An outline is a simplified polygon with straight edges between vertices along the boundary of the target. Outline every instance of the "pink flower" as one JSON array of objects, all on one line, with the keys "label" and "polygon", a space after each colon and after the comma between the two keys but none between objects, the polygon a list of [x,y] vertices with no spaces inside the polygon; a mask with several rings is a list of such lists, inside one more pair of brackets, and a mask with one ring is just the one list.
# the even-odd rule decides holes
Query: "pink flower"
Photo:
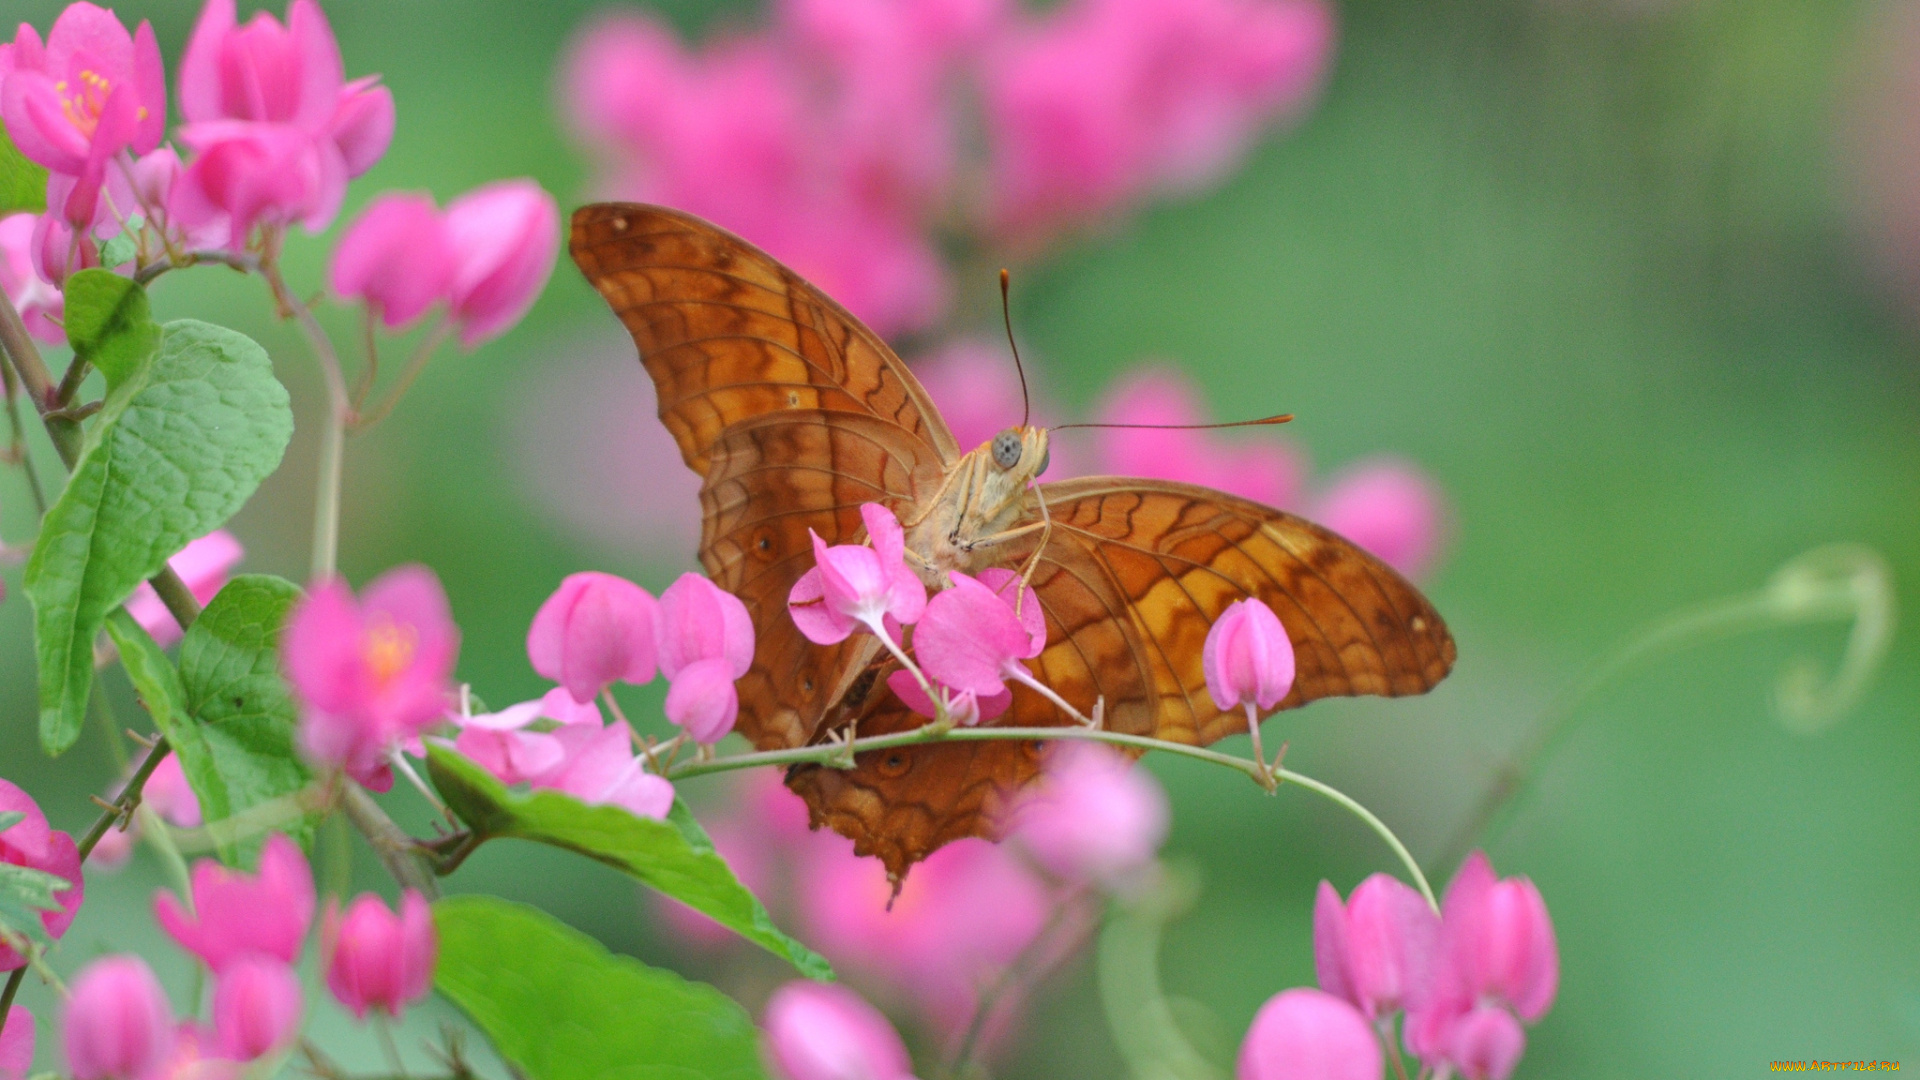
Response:
[{"label": "pink flower", "polygon": [[295,0],[289,5],[285,27],[266,12],[257,12],[245,26],[237,26],[233,0],[209,0],[195,27],[181,62],[179,86],[182,113],[191,126],[236,121],[284,126],[307,134],[339,160],[348,177],[361,175],[384,153],[394,128],[391,93],[376,85],[377,75],[343,84],[343,65],[336,40],[319,6],[311,0]]},{"label": "pink flower", "polygon": [[[84,881],[77,846],[68,833],[51,829],[46,818],[32,798],[12,783],[0,779],[0,813],[20,813],[23,819],[0,832],[0,862],[48,873],[69,883],[69,887],[53,894],[60,908],[40,913],[42,924],[48,936],[58,940],[68,929],[84,898]],[[0,940],[0,971],[10,971],[24,966],[27,958]]]},{"label": "pink flower", "polygon": [[39,220],[36,215],[21,213],[0,219],[0,287],[20,314],[29,332],[39,340],[52,344],[63,344],[66,336],[59,321],[65,316],[63,298],[58,288],[38,273],[33,255],[35,231]]},{"label": "pink flower", "polygon": [[569,575],[537,611],[527,635],[527,651],[536,673],[561,684],[579,702],[589,702],[614,681],[643,685],[654,678],[657,666],[655,629],[657,601],[640,586],[615,576],[598,572],[582,572]]},{"label": "pink flower", "polygon": [[243,249],[254,226],[282,227],[296,222],[315,234],[327,226],[339,210],[349,177],[343,157],[332,143],[290,125],[229,120],[192,124],[180,129],[179,138],[197,154],[176,185],[175,210],[182,224],[195,229],[223,219],[228,223],[228,247]]},{"label": "pink flower", "polygon": [[1019,587],[1017,573],[990,568],[975,579],[957,571],[950,574],[953,586],[931,598],[913,639],[918,661],[931,681],[956,690],[969,691],[983,698],[1006,691],[1005,680],[1024,681],[1032,677],[1019,661],[1037,656],[1046,648],[1047,632],[1039,601],[1030,589],[1026,589],[1016,616],[1013,592]]},{"label": "pink flower", "polygon": [[1137,768],[1126,756],[1099,744],[1067,742],[1050,749],[1042,784],[1024,799],[1018,811],[1014,835],[1021,847],[1051,874],[1063,880],[1116,886],[1151,862],[1167,834],[1169,813],[1165,794],[1149,773]]},{"label": "pink flower", "polygon": [[791,616],[804,635],[817,644],[828,645],[843,641],[861,626],[896,643],[899,635],[885,624],[890,619],[899,625],[917,622],[927,607],[926,585],[905,565],[904,533],[893,512],[880,503],[865,503],[860,510],[872,546],[844,545],[829,547],[809,529],[817,565],[800,577],[791,589],[788,603]]},{"label": "pink flower", "polygon": [[640,817],[664,820],[673,805],[674,793],[671,783],[662,777],[645,771],[645,760],[634,753],[632,731],[623,721],[604,727],[585,724],[567,725],[552,734],[562,748],[562,762],[547,771],[530,778],[533,787],[559,790],[586,803],[616,805]]},{"label": "pink flower", "polygon": [[173,1018],[163,991],[145,961],[133,955],[112,955],[91,962],[74,981],[63,1014],[63,1043],[68,1063],[75,1080],[142,1080],[168,1060],[174,1041]]},{"label": "pink flower", "polygon": [[358,603],[345,583],[336,579],[318,585],[292,612],[281,646],[283,668],[301,705],[301,741],[309,757],[322,764],[344,768],[355,780],[375,790],[386,790],[393,782],[386,758],[401,741],[415,737],[443,718],[452,693],[448,683],[458,650],[459,636],[438,581],[428,569],[416,566],[395,569],[371,583]]},{"label": "pink flower", "polygon": [[239,1061],[252,1061],[287,1048],[298,1035],[304,1002],[300,979],[290,965],[280,960],[255,954],[239,956],[220,974],[215,988],[212,1014],[217,1042],[223,1055]]},{"label": "pink flower", "polygon": [[[541,700],[516,704],[496,713],[453,718],[461,730],[454,742],[455,749],[508,785],[521,783],[557,768],[565,758],[565,747],[553,734],[524,729],[546,714]],[[573,699],[562,691],[561,696],[571,703]]]},{"label": "pink flower", "polygon": [[800,917],[813,942],[840,968],[875,978],[910,997],[934,1023],[948,1030],[968,1022],[979,991],[1033,942],[1053,904],[1044,885],[1004,848],[976,838],[942,846],[906,878],[897,895],[878,860],[854,856],[850,843],[836,836],[821,836],[800,849],[796,891]]},{"label": "pink flower", "polygon": [[0,1025],[0,1080],[25,1080],[32,1065],[35,1042],[35,1022],[32,1014],[25,1006],[11,1006]]},{"label": "pink flower", "polygon": [[1485,1013],[1507,1010],[1529,1023],[1536,1022],[1549,1010],[1557,991],[1559,970],[1556,939],[1544,901],[1531,881],[1523,877],[1498,880],[1484,853],[1476,851],[1468,857],[1443,897],[1438,963],[1428,994],[1410,1003],[1405,1027],[1408,1046],[1430,1064],[1451,1062],[1472,1076],[1503,1080],[1525,1046],[1518,1023],[1505,1023]]},{"label": "pink flower", "polygon": [[667,719],[683,728],[698,743],[712,744],[731,730],[737,716],[738,702],[735,682],[751,668],[754,650],[754,634],[750,615],[742,602],[701,575],[686,572],[662,593],[655,621],[661,671],[671,681],[664,709]]},{"label": "pink flower", "polygon": [[[222,528],[192,541],[167,562],[202,606],[208,604],[226,583],[231,569],[244,555],[244,548],[232,534]],[[180,639],[181,630],[169,611],[149,584],[143,582],[126,604],[128,612],[162,647]]]},{"label": "pink flower", "polygon": [[158,1073],[149,1074],[149,1080],[244,1080],[247,1063],[230,1060],[220,1056],[217,1033],[188,1018],[175,1027],[172,1052]]},{"label": "pink flower", "polygon": [[1218,709],[1231,710],[1244,706],[1267,711],[1275,707],[1290,692],[1295,674],[1295,660],[1292,646],[1284,627],[1269,606],[1254,597],[1230,603],[1210,628],[1203,647],[1203,667],[1210,695]]},{"label": "pink flower", "polygon": [[199,827],[202,823],[202,812],[197,796],[185,776],[177,754],[169,754],[152,772],[142,789],[142,802],[175,827],[186,829]]},{"label": "pink flower", "polygon": [[131,37],[112,12],[83,1],[70,4],[55,21],[43,48],[33,28],[22,24],[11,50],[12,68],[0,85],[0,113],[10,137],[23,154],[54,172],[74,179],[74,185],[48,210],[76,227],[92,224],[110,161],[129,148],[141,155],[158,146],[165,127],[166,96],[161,58],[151,26],[143,21]]},{"label": "pink flower", "polygon": [[[968,690],[945,690],[948,717],[958,726],[974,726],[1002,715],[1011,707],[1012,691],[1004,689],[998,693],[982,697]],[[937,717],[936,705],[910,671],[902,669],[888,674],[887,685],[908,708],[919,715],[930,718]]]},{"label": "pink flower", "polygon": [[429,195],[391,192],[377,196],[341,235],[330,264],[329,284],[340,297],[363,299],[388,328],[409,323],[446,295],[454,273],[454,256],[447,226]]},{"label": "pink flower", "polygon": [[1067,3],[996,51],[985,72],[984,93],[993,148],[990,199],[992,221],[1002,231],[1031,237],[1096,218],[1157,189],[1190,189],[1217,176],[1236,161],[1264,126],[1298,105],[1318,83],[1331,51],[1332,13],[1316,0],[1078,0]]},{"label": "pink flower", "polygon": [[[1214,488],[1270,506],[1284,508],[1297,503],[1305,469],[1304,461],[1286,443],[1276,439],[1232,440],[1204,430],[1100,429],[1094,433],[1102,471],[1114,475],[1173,480]],[[1103,424],[1190,425],[1210,422],[1190,381],[1173,367],[1141,370],[1122,379],[1109,392],[1098,416]]]},{"label": "pink flower", "polygon": [[796,980],[780,987],[769,999],[763,1022],[773,1063],[784,1080],[911,1080],[912,1064],[900,1036],[880,1012],[847,987]]},{"label": "pink flower", "polygon": [[1364,1017],[1348,1003],[1322,991],[1309,988],[1293,988],[1275,995],[1260,1008],[1242,1045],[1236,1069],[1236,1080],[1381,1080],[1384,1064],[1381,1045]]},{"label": "pink flower", "polygon": [[1397,1012],[1429,985],[1438,943],[1440,921],[1417,892],[1386,874],[1374,874],[1361,883],[1344,905],[1329,882],[1320,882],[1314,914],[1314,945],[1316,969],[1321,988],[1353,1005],[1371,1020]]},{"label": "pink flower", "polygon": [[454,255],[449,314],[460,327],[461,343],[469,349],[504,333],[522,318],[543,289],[553,267],[559,244],[559,214],[555,200],[531,179],[496,181],[452,200],[444,216]]},{"label": "pink flower", "polygon": [[[83,229],[78,232],[57,214],[45,214],[37,218],[31,243],[31,253],[34,269],[41,279],[63,287],[66,279],[71,273],[101,265],[101,250],[92,235]],[[49,189],[58,194],[70,185],[56,174],[49,182]]]},{"label": "pink flower", "polygon": [[154,912],[157,923],[183,948],[197,956],[216,973],[221,973],[243,956],[260,955],[291,964],[298,959],[314,913],[315,893],[310,869],[297,844],[281,833],[268,838],[262,853],[257,875],[230,869],[209,858],[196,862],[192,875],[192,908],[187,910],[173,894],[162,890],[155,897]]},{"label": "pink flower", "polygon": [[1375,555],[1412,579],[1422,577],[1431,567],[1440,546],[1445,504],[1435,483],[1415,465],[1387,457],[1356,465],[1338,475],[1318,501],[1314,517],[1318,522]]},{"label": "pink flower", "polygon": [[363,893],[352,902],[342,918],[336,901],[329,901],[322,920],[322,945],[326,984],[336,999],[361,1020],[374,1008],[395,1019],[411,1004],[425,997],[430,988],[437,946],[428,903],[420,893],[410,888],[403,893],[398,916],[375,894]]}]

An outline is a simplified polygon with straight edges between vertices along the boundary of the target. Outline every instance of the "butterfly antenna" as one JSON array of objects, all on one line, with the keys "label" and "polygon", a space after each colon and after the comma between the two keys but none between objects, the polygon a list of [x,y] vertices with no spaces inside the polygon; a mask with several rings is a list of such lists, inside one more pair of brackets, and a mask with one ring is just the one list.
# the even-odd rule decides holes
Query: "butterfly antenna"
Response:
[{"label": "butterfly antenna", "polygon": [[1023,399],[1023,417],[1021,427],[1025,429],[1030,419],[1030,400],[1022,363],[1015,340],[1010,317],[1010,271],[1003,267],[999,273],[1000,288],[1003,304],[1003,321],[1020,380]]},{"label": "butterfly antenna", "polygon": [[1104,428],[1117,429],[1178,430],[1206,430],[1284,424],[1294,419],[1294,414],[1281,414],[1264,418],[1230,422],[1195,424],[1145,424],[1123,423],[1080,423],[1057,425],[1051,430]]}]

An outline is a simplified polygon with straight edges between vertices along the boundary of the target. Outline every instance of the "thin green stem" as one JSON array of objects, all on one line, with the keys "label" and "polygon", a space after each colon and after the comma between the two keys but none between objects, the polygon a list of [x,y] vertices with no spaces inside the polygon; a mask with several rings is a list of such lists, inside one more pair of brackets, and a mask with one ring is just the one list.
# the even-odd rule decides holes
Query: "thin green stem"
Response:
[{"label": "thin green stem", "polygon": [[3,990],[0,990],[0,1027],[4,1027],[14,1000],[28,968],[23,966],[10,973]]},{"label": "thin green stem", "polygon": [[1275,769],[1274,773],[1277,779],[1311,790],[1343,807],[1367,824],[1389,847],[1400,860],[1422,895],[1437,914],[1439,904],[1421,868],[1395,834],[1376,816],[1356,800],[1334,788],[1310,777],[1285,769]]},{"label": "thin green stem", "polygon": [[11,436],[10,456],[15,458],[23,469],[38,516],[44,517],[49,505],[25,437],[25,428],[19,409],[20,382],[12,364],[0,362],[0,381],[4,381],[4,391]]},{"label": "thin green stem", "polygon": [[263,258],[259,266],[281,310],[296,320],[323,374],[328,396],[328,406],[321,437],[315,506],[311,574],[313,581],[324,581],[334,576],[337,566],[345,430],[352,419],[351,400],[336,349],[309,307],[288,289],[275,261]]},{"label": "thin green stem", "polygon": [[251,254],[214,250],[181,253],[175,257],[153,263],[140,269],[134,276],[134,280],[144,286],[171,270],[184,268],[203,263],[221,264],[244,273],[260,270],[259,260]]},{"label": "thin green stem", "polygon": [[451,335],[452,325],[444,321],[435,327],[413,352],[406,367],[386,396],[371,410],[354,418],[350,425],[350,431],[357,432],[379,423],[387,417],[417,379],[433,356]]},{"label": "thin green stem", "polygon": [[341,807],[349,821],[367,838],[389,873],[402,887],[415,889],[429,900],[436,899],[439,893],[438,882],[412,837],[391,820],[366,791],[356,784],[345,783],[341,798]]},{"label": "thin green stem", "polygon": [[188,866],[170,828],[160,816],[143,804],[134,811],[139,820],[142,834],[160,855],[163,863],[167,869],[179,896],[191,902],[191,880]]},{"label": "thin green stem", "polygon": [[109,828],[139,804],[144,785],[171,750],[167,740],[163,737],[155,742],[109,809],[103,812],[77,845],[79,861],[83,864]]}]

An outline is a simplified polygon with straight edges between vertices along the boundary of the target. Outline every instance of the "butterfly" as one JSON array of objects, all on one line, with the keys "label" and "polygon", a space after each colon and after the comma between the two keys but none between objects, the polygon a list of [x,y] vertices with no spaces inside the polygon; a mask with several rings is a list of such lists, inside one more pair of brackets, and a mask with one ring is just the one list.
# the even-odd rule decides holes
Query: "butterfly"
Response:
[{"label": "butterfly", "polygon": [[[760,750],[822,743],[854,730],[864,736],[908,730],[923,723],[885,685],[894,662],[870,633],[825,647],[803,638],[786,610],[791,586],[814,564],[809,529],[830,545],[865,541],[860,506],[879,501],[902,520],[911,560],[932,589],[945,586],[948,570],[1023,569],[1047,620],[1047,646],[1029,665],[1036,677],[1085,712],[1101,702],[1107,729],[1200,745],[1246,730],[1245,715],[1214,707],[1200,662],[1207,630],[1228,604],[1251,595],[1279,615],[1296,650],[1296,679],[1280,710],[1332,695],[1419,695],[1447,676],[1457,652],[1444,622],[1418,590],[1371,554],[1299,517],[1211,489],[1167,481],[1097,476],[1036,484],[1048,460],[1049,430],[1017,425],[977,448],[960,448],[925,390],[891,348],[833,300],[753,245],[695,216],[655,206],[610,203],[583,206],[571,218],[571,257],[629,330],[658,393],[659,415],[702,484],[700,561],[711,579],[747,604],[757,636],[753,666],[741,680],[738,728]],[[880,857],[895,881],[942,844],[968,836],[1000,837],[1017,792],[1040,775],[1042,746],[1028,739],[924,744],[858,753],[852,767],[793,766],[786,783],[807,801],[813,822],[851,837],[859,854]],[[1012,707],[992,724],[1047,727],[1075,722],[1038,694],[1016,685]]]}]

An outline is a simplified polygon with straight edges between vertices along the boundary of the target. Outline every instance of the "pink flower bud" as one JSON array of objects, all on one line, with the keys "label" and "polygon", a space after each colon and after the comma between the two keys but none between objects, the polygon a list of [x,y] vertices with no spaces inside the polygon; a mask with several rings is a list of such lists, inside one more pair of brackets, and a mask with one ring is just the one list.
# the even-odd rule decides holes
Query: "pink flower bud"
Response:
[{"label": "pink flower bud", "polygon": [[39,340],[52,344],[64,344],[65,336],[59,321],[64,315],[63,298],[57,286],[39,273],[34,256],[34,239],[39,219],[36,215],[21,213],[0,219],[0,287],[19,312],[29,332]]},{"label": "pink flower bud", "polygon": [[386,759],[394,748],[443,720],[453,693],[448,681],[458,652],[459,634],[438,581],[429,570],[418,566],[397,568],[370,584],[359,601],[338,578],[316,586],[292,613],[281,642],[282,666],[301,706],[300,741],[309,758],[323,765],[342,768],[356,781],[375,790],[387,790],[393,781]]},{"label": "pink flower bud", "polygon": [[958,572],[951,573],[952,587],[931,598],[913,639],[917,659],[930,679],[944,686],[985,697],[1005,691],[1005,680],[1022,668],[1019,661],[1037,656],[1045,649],[1047,634],[1042,606],[1030,589],[1017,599],[1018,575],[1006,570],[986,570],[977,579]]},{"label": "pink flower bud", "polygon": [[1014,836],[1042,867],[1062,880],[1114,886],[1152,861],[1167,833],[1169,812],[1165,794],[1149,773],[1136,767],[1125,755],[1095,743],[1068,743],[1058,744],[1049,751],[1042,782],[1022,803],[1017,815]]},{"label": "pink flower bud", "polygon": [[380,195],[343,231],[330,264],[329,282],[334,292],[341,297],[363,299],[388,328],[408,324],[445,296],[454,272],[453,252],[447,227],[429,195],[391,192]]},{"label": "pink flower bud", "polygon": [[645,770],[645,760],[635,755],[631,729],[623,721],[603,728],[596,724],[567,725],[552,734],[563,750],[562,762],[548,771],[531,778],[532,786],[561,791],[587,803],[619,806],[638,816],[664,821],[672,806],[675,794],[669,781]]},{"label": "pink flower bud", "polygon": [[191,884],[193,904],[191,913],[169,891],[157,893],[154,906],[155,919],[174,940],[218,973],[246,954],[258,954],[291,964],[298,959],[314,912],[315,894],[310,868],[298,845],[284,834],[274,834],[265,843],[257,875],[230,869],[208,858],[194,865]]},{"label": "pink flower bud", "polygon": [[1371,553],[1409,577],[1418,579],[1429,570],[1440,548],[1444,514],[1442,498],[1435,483],[1418,467],[1391,458],[1356,465],[1337,476],[1320,500],[1314,515],[1317,521]]},{"label": "pink flower bud", "polygon": [[[76,844],[68,833],[52,829],[35,801],[19,787],[0,779],[0,813],[21,813],[24,819],[0,832],[0,861],[48,873],[70,883],[70,887],[54,893],[59,909],[40,913],[41,923],[49,937],[59,939],[68,929],[84,898],[84,878]],[[25,966],[27,958],[0,940],[0,971],[8,971]]]},{"label": "pink flower bud", "polygon": [[505,332],[525,314],[539,294],[551,272],[559,244],[559,213],[553,198],[531,180],[507,180],[486,185],[453,200],[446,209],[446,219],[457,261],[450,299],[452,318],[461,326],[461,343],[470,349]]},{"label": "pink flower bud", "polygon": [[569,575],[537,611],[527,635],[527,651],[535,671],[560,684],[579,702],[589,702],[614,681],[642,684],[652,681],[656,671],[656,600],[645,589],[621,578],[600,572],[582,572]]},{"label": "pink flower bud", "polygon": [[817,565],[797,579],[788,598],[789,612],[802,633],[817,644],[830,645],[844,640],[863,625],[873,632],[897,638],[897,634],[885,629],[885,619],[901,624],[917,623],[927,605],[926,585],[905,564],[903,531],[893,512],[877,502],[860,507],[872,546],[844,545],[829,547],[810,530]]},{"label": "pink flower bud", "polygon": [[303,993],[297,973],[285,962],[257,954],[248,954],[235,959],[220,975],[215,988],[212,1014],[217,1042],[222,1054],[238,1061],[251,1061],[287,1048],[298,1035],[303,1011]]},{"label": "pink flower bud", "polygon": [[0,1080],[26,1080],[33,1062],[35,1043],[35,1021],[30,1011],[22,1006],[15,1005],[10,1008],[0,1026]]},{"label": "pink flower bud", "polygon": [[[168,561],[168,565],[178,574],[199,603],[208,604],[225,584],[232,568],[244,555],[244,549],[232,534],[222,529],[193,540]],[[149,584],[143,582],[126,604],[128,612],[163,647],[180,639],[181,630],[168,609]]]},{"label": "pink flower bud", "polygon": [[1447,1056],[1466,1080],[1508,1080],[1524,1051],[1525,1036],[1520,1024],[1511,1013],[1497,1006],[1484,1005],[1476,1008],[1456,1023],[1451,1034],[1451,1045]]},{"label": "pink flower bud", "polygon": [[1322,988],[1354,1005],[1372,1020],[1402,1008],[1428,985],[1438,945],[1439,918],[1416,891],[1386,874],[1374,874],[1361,883],[1344,906],[1331,884],[1324,881],[1319,886],[1314,915],[1315,968]]},{"label": "pink flower bud", "polygon": [[1295,659],[1291,642],[1282,623],[1266,604],[1252,597],[1229,604],[1209,630],[1203,646],[1203,669],[1211,698],[1220,710],[1234,710],[1250,703],[1262,710],[1273,709],[1290,691],[1295,676]]},{"label": "pink flower bud", "polygon": [[396,1018],[412,1003],[426,996],[430,988],[436,953],[436,941],[427,900],[418,892],[410,889],[403,894],[398,916],[375,894],[365,893],[355,899],[342,917],[335,902],[330,900],[322,919],[322,943],[326,984],[337,1000],[362,1020],[372,1008]]},{"label": "pink flower bud", "polygon": [[1258,1011],[1242,1045],[1236,1069],[1236,1080],[1380,1080],[1385,1065],[1380,1043],[1364,1017],[1347,1002],[1317,989],[1293,988],[1271,997]]},{"label": "pink flower bud", "polygon": [[198,799],[186,778],[177,754],[169,754],[152,772],[142,790],[142,802],[173,825],[180,828],[198,828],[202,823],[202,814]]},{"label": "pink flower bud", "polygon": [[656,634],[660,647],[660,667],[671,683],[665,709],[668,719],[681,726],[699,743],[712,743],[731,730],[739,707],[735,682],[751,668],[754,649],[752,620],[742,601],[699,574],[686,573],[662,593],[656,617]]},{"label": "pink flower bud", "polygon": [[770,1055],[782,1080],[911,1080],[912,1063],[900,1036],[880,1012],[845,986],[796,980],[777,989],[768,1002],[764,1023]]},{"label": "pink flower bud", "polygon": [[113,955],[91,962],[74,981],[63,1015],[63,1045],[74,1080],[142,1080],[169,1058],[174,1041],[173,1018],[163,991],[145,961],[130,955]]},{"label": "pink flower bud", "polygon": [[341,154],[350,177],[359,177],[382,157],[390,145],[395,126],[395,108],[391,90],[377,84],[378,76],[368,76],[349,83],[341,89],[334,115],[327,128]]}]

